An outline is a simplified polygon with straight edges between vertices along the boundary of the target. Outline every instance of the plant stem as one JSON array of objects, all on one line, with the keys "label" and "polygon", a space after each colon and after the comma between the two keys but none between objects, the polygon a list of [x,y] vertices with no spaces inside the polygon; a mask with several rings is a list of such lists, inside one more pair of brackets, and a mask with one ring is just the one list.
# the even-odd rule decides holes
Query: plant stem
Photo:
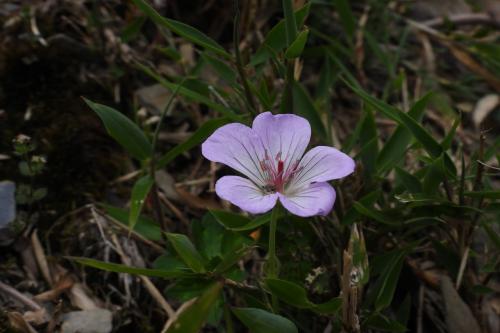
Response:
[{"label": "plant stem", "polygon": [[268,247],[267,270],[267,277],[272,278],[277,278],[279,273],[279,261],[276,255],[276,236],[278,217],[280,208],[280,204],[278,202],[273,209],[271,215],[270,225],[269,230],[269,243]]},{"label": "plant stem", "polygon": [[242,83],[249,110],[253,115],[257,115],[257,108],[247,80],[239,48],[240,38],[239,28],[240,22],[240,18],[239,1],[235,0],[234,3],[235,10],[235,14],[233,30],[233,39],[234,47],[236,62],[236,67]]},{"label": "plant stem", "polygon": [[[268,257],[267,258],[266,267],[265,265],[267,278],[278,278],[279,274],[279,268],[280,264],[278,259],[276,255],[276,237],[278,217],[280,212],[280,204],[278,201],[276,205],[272,210],[269,231]],[[273,294],[271,294],[271,307],[276,314],[278,311],[278,301],[277,297]]]},{"label": "plant stem", "polygon": [[[285,85],[285,89],[284,94],[282,100],[282,105],[281,112],[289,113],[293,113],[293,94],[294,72],[294,65],[295,61],[292,59],[286,59],[285,63],[286,67]],[[293,7],[293,0],[283,0],[282,5],[284,14],[286,33],[286,37],[287,47],[291,45],[295,40],[297,36],[297,27]]]},{"label": "plant stem", "polygon": [[155,213],[155,217],[160,224],[162,230],[162,234],[165,238],[165,234],[168,230],[167,223],[163,217],[163,213],[161,204],[158,192],[158,188],[156,184],[156,180],[155,176],[156,172],[156,157],[155,152],[157,144],[159,134],[161,126],[165,117],[173,102],[173,101],[182,85],[185,83],[186,78],[185,76],[172,93],[168,102],[160,116],[160,119],[155,130],[152,141],[152,151],[150,165],[150,175],[153,180],[152,192],[152,197],[153,205]]}]

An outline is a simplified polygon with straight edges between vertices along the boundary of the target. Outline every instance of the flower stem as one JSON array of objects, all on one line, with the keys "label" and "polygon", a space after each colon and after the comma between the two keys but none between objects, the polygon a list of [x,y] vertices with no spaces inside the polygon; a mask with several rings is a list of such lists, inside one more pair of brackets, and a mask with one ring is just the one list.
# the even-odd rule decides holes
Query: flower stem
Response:
[{"label": "flower stem", "polygon": [[268,278],[277,278],[279,274],[279,261],[276,255],[276,237],[277,225],[280,207],[279,202],[273,209],[271,215],[270,225],[269,232],[269,237],[268,254],[266,272]]}]

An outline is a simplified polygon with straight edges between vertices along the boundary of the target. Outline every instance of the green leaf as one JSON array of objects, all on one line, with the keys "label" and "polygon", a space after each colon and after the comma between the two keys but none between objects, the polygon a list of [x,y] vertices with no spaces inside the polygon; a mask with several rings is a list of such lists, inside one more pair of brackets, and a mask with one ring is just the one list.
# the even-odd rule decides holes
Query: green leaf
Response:
[{"label": "green leaf", "polygon": [[402,123],[410,130],[417,141],[421,143],[424,148],[429,154],[431,156],[435,158],[439,157],[443,151],[443,149],[439,143],[433,138],[431,134],[426,130],[414,119],[404,112],[400,112],[399,115]]},{"label": "green leaf", "polygon": [[301,55],[304,48],[306,44],[309,31],[307,28],[299,33],[297,37],[293,42],[287,49],[285,52],[285,56],[287,59],[291,59],[299,57]]},{"label": "green leaf", "polygon": [[488,224],[484,223],[482,225],[486,233],[498,250],[500,250],[500,235],[491,227]]},{"label": "green leaf", "polygon": [[363,322],[363,327],[371,328],[378,331],[395,332],[403,332],[407,331],[406,327],[400,323],[394,320],[388,318],[379,313],[375,313],[368,317],[364,323]]},{"label": "green leaf", "polygon": [[338,12],[343,28],[347,32],[348,36],[352,39],[357,25],[355,17],[350,7],[350,4],[348,0],[333,0],[335,7]]},{"label": "green leaf", "polygon": [[123,114],[112,108],[101,104],[95,103],[85,98],[83,98],[86,103],[101,119],[109,134],[133,156],[139,160],[143,161],[151,157],[152,153],[152,146],[145,134],[138,126],[125,116]]},{"label": "green leaf", "polygon": [[307,119],[310,123],[314,133],[316,133],[322,138],[326,138],[326,132],[318,111],[313,103],[311,98],[303,86],[298,82],[294,81],[292,89],[293,89],[293,96],[294,110],[296,110],[296,113],[302,116]]},{"label": "green leaf", "polygon": [[143,25],[146,20],[146,16],[139,16],[135,18],[134,18],[131,23],[129,23],[121,33],[120,38],[123,43],[127,43],[129,42],[139,35]]},{"label": "green leaf", "polygon": [[[153,220],[149,218],[143,216],[139,216],[136,223],[132,229],[139,234],[147,239],[155,241],[162,241],[162,232],[160,226]],[[120,208],[105,204],[100,204],[104,209],[107,214],[118,222],[126,226],[129,226],[129,218],[130,214],[128,210]]]},{"label": "green leaf", "polygon": [[206,271],[205,268],[204,261],[202,257],[187,236],[183,235],[184,234],[166,233],[167,237],[177,253],[181,258],[194,272],[199,273],[203,273]]},{"label": "green leaf", "polygon": [[232,308],[232,311],[239,320],[249,329],[251,333],[298,333],[297,328],[293,322],[283,317],[266,311],[261,309],[253,308]]},{"label": "green leaf", "polygon": [[297,24],[294,16],[293,5],[293,0],[282,0],[283,9],[285,20],[285,25],[286,37],[287,45],[290,46],[296,38],[297,34]]},{"label": "green leaf", "polygon": [[395,170],[397,179],[401,182],[408,192],[413,193],[418,193],[422,192],[422,185],[419,179],[413,175],[402,169],[396,166]]},{"label": "green leaf", "polygon": [[314,303],[309,300],[305,289],[299,285],[290,281],[279,279],[266,279],[265,282],[270,291],[281,300],[286,303],[301,309],[309,309],[322,314],[331,314],[336,313],[340,308],[343,301],[339,298],[334,298],[325,303],[319,304]]},{"label": "green leaf", "polygon": [[339,312],[342,306],[342,298],[340,297],[336,297],[334,298],[333,298],[329,301],[324,303],[318,304],[317,303],[313,309],[313,310],[321,314],[335,314]]},{"label": "green leaf", "polygon": [[133,1],[139,9],[157,24],[170,30],[182,37],[198,45],[214,52],[227,58],[231,58],[231,55],[224,50],[225,49],[212,39],[200,31],[184,23],[163,17],[152,7],[144,0],[133,0]]},{"label": "green leaf", "polygon": [[179,144],[170,150],[163,156],[159,160],[157,164],[157,168],[163,168],[167,165],[178,156],[183,153],[197,146],[203,142],[207,138],[217,129],[222,126],[230,122],[229,118],[223,117],[225,118],[217,118],[209,120],[202,125],[185,141]]},{"label": "green leaf", "polygon": [[220,295],[223,286],[223,282],[215,282],[210,286],[197,298],[195,302],[185,309],[179,316],[170,326],[166,333],[196,333],[200,332],[216,302]]},{"label": "green leaf", "polygon": [[201,54],[201,55],[204,60],[216,71],[219,76],[230,84],[234,84],[236,82],[237,74],[230,66],[225,63],[226,62],[221,61],[215,57],[211,56],[205,52]]},{"label": "green leaf", "polygon": [[392,217],[385,214],[378,210],[366,207],[366,206],[359,202],[355,202],[354,201],[353,206],[357,212],[372,219],[387,225],[398,225],[399,223]]},{"label": "green leaf", "polygon": [[247,217],[237,214],[225,211],[211,210],[210,212],[219,223],[229,230],[236,231],[246,231],[255,229],[269,222],[270,218],[270,214],[265,214],[258,217],[253,220]]},{"label": "green leaf", "polygon": [[441,156],[433,161],[428,167],[425,176],[423,180],[423,190],[425,194],[431,195],[437,193],[440,184],[444,181],[445,177],[443,157]]},{"label": "green leaf", "polygon": [[220,263],[215,267],[214,272],[214,273],[218,274],[222,274],[229,270],[230,269],[246,254],[247,254],[250,249],[252,249],[252,246],[248,246],[244,244],[243,246],[238,249],[232,249],[234,250],[228,252],[222,259]]},{"label": "green leaf", "polygon": [[456,133],[456,130],[461,122],[461,117],[459,116],[458,115],[455,119],[451,129],[443,140],[441,144],[441,147],[442,145],[444,151],[446,151],[450,148]]},{"label": "green leaf", "polygon": [[106,262],[96,260],[88,258],[78,257],[67,257],[68,259],[73,260],[81,264],[91,267],[97,268],[106,271],[121,273],[127,273],[135,275],[141,275],[154,277],[158,277],[168,279],[174,278],[185,277],[192,275],[192,273],[186,271],[174,270],[170,271],[157,269],[152,269],[132,267],[125,265]]},{"label": "green leaf", "polygon": [[133,230],[142,210],[145,200],[151,188],[154,183],[154,181],[148,174],[138,179],[135,183],[132,190],[131,197],[130,209],[129,220],[129,229]]},{"label": "green leaf", "polygon": [[[378,171],[381,173],[389,172],[403,157],[412,138],[412,132],[403,125],[399,125],[389,139],[384,145],[376,161]],[[416,102],[412,107],[408,113],[409,116],[419,122],[424,114],[425,108],[432,94],[430,92]]]},{"label": "green leaf", "polygon": [[443,151],[443,149],[439,143],[413,118],[409,115],[394,107],[372,96],[366,92],[354,82],[349,82],[344,79],[345,84],[366,102],[370,104],[387,117],[403,125],[411,132],[418,142],[420,142],[429,155],[435,158],[439,157]]},{"label": "green leaf", "polygon": [[[282,50],[287,46],[285,20],[281,20],[268,32],[262,45],[257,51],[251,59],[250,66],[255,66],[264,62],[275,55]],[[297,27],[301,28],[309,12],[310,7],[311,3],[308,3],[301,8],[295,11],[295,18]]]},{"label": "green leaf", "polygon": [[364,175],[367,182],[372,178],[375,173],[375,166],[378,154],[378,139],[377,128],[375,123],[375,119],[372,111],[370,107],[365,105],[364,110],[365,114],[362,120],[362,124],[360,133],[359,137],[360,143],[362,148],[359,154],[365,168],[364,171]]},{"label": "green leaf", "polygon": [[380,276],[374,288],[377,292],[376,293],[375,304],[375,308],[379,311],[387,307],[391,304],[397,284],[398,284],[399,276],[404,263],[404,259],[407,253],[407,250],[397,250],[391,258],[390,262],[387,263]]},{"label": "green leaf", "polygon": [[475,191],[465,192],[464,195],[467,196],[477,198],[481,198],[496,199],[500,199],[500,191],[491,190],[487,190],[485,191],[479,191],[473,192]]},{"label": "green leaf", "polygon": [[232,120],[237,121],[239,120],[238,116],[230,109],[224,106],[213,101],[207,97],[185,86],[178,87],[178,84],[169,81],[164,78],[153,71],[153,70],[146,66],[141,64],[137,64],[138,68],[146,74],[154,79],[163,86],[171,91],[178,89],[178,93],[183,96],[191,99],[197,102],[205,105],[214,110],[219,112],[228,117]]},{"label": "green leaf", "polygon": [[309,309],[315,305],[309,301],[307,297],[306,290],[302,287],[292,282],[284,280],[278,279],[269,279],[271,278],[265,280],[265,282],[270,291],[275,295],[281,300],[286,303],[294,306],[301,309]]}]

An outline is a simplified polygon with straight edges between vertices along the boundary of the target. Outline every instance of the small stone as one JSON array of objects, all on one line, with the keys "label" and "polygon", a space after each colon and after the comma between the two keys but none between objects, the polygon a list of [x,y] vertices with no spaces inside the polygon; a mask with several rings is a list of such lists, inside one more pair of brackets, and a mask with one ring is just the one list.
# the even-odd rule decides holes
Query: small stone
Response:
[{"label": "small stone", "polygon": [[89,310],[70,312],[63,315],[63,322],[61,330],[61,333],[109,333],[112,329],[112,314],[109,310],[103,309],[92,309],[94,310]]}]

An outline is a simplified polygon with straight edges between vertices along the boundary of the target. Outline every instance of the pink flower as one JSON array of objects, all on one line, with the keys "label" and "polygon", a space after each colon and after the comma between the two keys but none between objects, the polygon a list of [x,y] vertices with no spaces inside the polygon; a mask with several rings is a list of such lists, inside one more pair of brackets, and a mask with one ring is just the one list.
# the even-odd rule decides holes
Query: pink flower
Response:
[{"label": "pink flower", "polygon": [[304,118],[291,114],[272,115],[269,111],[256,116],[251,128],[239,123],[231,123],[216,130],[202,145],[202,155],[211,161],[223,163],[247,177],[233,176],[224,176],[216,182],[216,191],[217,195],[246,211],[253,214],[265,213],[274,207],[278,199],[287,210],[296,215],[304,217],[319,215],[327,215],[332,209],[336,195],[333,188],[327,181],[344,177],[352,173],[356,163],[347,155],[332,147],[318,146],[304,154],[311,137],[310,123]]}]

